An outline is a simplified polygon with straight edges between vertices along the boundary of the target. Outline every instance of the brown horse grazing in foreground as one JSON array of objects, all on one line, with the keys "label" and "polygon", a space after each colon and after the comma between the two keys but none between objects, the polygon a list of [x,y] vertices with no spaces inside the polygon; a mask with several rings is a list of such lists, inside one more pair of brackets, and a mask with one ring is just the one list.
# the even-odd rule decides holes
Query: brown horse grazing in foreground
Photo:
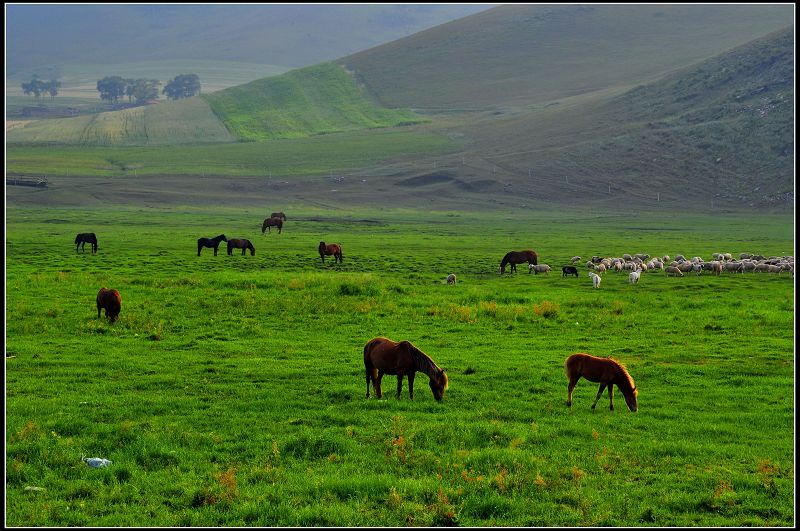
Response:
[{"label": "brown horse grazing in foreground", "polygon": [[282,212],[273,212],[272,214],[271,212],[270,218],[280,218],[284,221],[286,221],[286,215]]},{"label": "brown horse grazing in foreground", "polygon": [[85,243],[90,243],[92,253],[97,253],[97,239],[95,233],[80,233],[75,237],[76,251],[77,253],[79,249],[85,251]]},{"label": "brown horse grazing in foreground", "polygon": [[242,250],[241,254],[244,256],[248,248],[251,252],[251,256],[255,255],[255,249],[252,243],[247,239],[229,239],[227,242],[227,254],[232,256],[232,250],[235,248],[241,248]]},{"label": "brown horse grazing in foreground", "polygon": [[448,387],[448,378],[444,370],[438,367],[431,358],[407,341],[398,342],[382,337],[378,337],[369,341],[364,348],[364,360],[366,376],[366,398],[369,398],[369,390],[371,381],[376,396],[382,399],[381,380],[384,374],[397,375],[397,396],[399,400],[401,393],[403,376],[407,376],[410,396],[413,401],[413,385],[416,371],[423,372],[430,378],[429,383],[435,400],[441,401],[445,391]]},{"label": "brown horse grazing in foreground", "polygon": [[334,263],[337,261],[341,263],[343,259],[342,252],[342,246],[339,244],[326,244],[321,241],[318,248],[319,253],[321,257],[323,264],[325,260],[325,256],[334,256]]},{"label": "brown horse grazing in foreground", "polygon": [[265,231],[269,231],[272,226],[276,226],[278,228],[279,234],[281,233],[283,222],[280,217],[271,217],[273,218],[268,218],[263,221],[262,228],[262,235]]},{"label": "brown horse grazing in foreground", "polygon": [[102,287],[99,291],[96,300],[98,316],[96,317],[100,318],[101,309],[104,309],[106,317],[113,323],[117,319],[121,309],[121,297],[118,291],[114,289],[109,289]]},{"label": "brown horse grazing in foreground", "polygon": [[565,372],[569,381],[567,406],[571,407],[573,390],[579,379],[583,377],[592,382],[599,382],[600,386],[592,408],[593,410],[607,385],[610,404],[610,409],[613,410],[613,385],[616,384],[622,393],[629,408],[633,413],[638,410],[637,401],[638,392],[632,378],[625,367],[619,362],[611,358],[602,358],[583,353],[576,353],[569,356],[565,362]]},{"label": "brown horse grazing in foreground", "polygon": [[[516,272],[516,264],[527,262],[531,265],[538,265],[538,256],[536,252],[532,250],[526,250],[522,251],[509,251],[503,258],[500,265],[500,274],[504,274],[506,265],[510,263],[511,265],[511,273]],[[529,267],[529,274],[531,270]]]}]

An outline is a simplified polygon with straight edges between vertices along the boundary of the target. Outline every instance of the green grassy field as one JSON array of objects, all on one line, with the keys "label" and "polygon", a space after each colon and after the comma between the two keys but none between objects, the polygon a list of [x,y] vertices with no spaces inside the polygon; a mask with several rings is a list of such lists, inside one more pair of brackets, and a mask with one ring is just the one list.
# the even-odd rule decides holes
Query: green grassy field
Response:
[{"label": "green grassy field", "polygon": [[265,176],[317,174],[353,168],[362,169],[394,157],[418,157],[455,151],[459,147],[457,143],[444,136],[410,127],[368,131],[355,131],[297,139],[286,139],[263,142],[138,147],[112,146],[52,146],[9,144],[6,149],[6,168],[8,173],[36,175],[54,175],[111,176],[132,175],[135,169],[137,175],[170,175]]},{"label": "green grassy field", "polygon": [[[579,279],[559,275],[497,275],[498,262],[506,250],[533,247],[556,271],[574,255],[636,253],[710,256],[712,252],[791,254],[794,246],[791,216],[674,216],[666,228],[662,216],[550,212],[472,214],[388,209],[314,210],[307,205],[271,204],[264,208],[8,208],[6,220],[6,523],[11,526],[310,526],[496,525],[501,526],[790,526],[794,524],[793,279],[783,274],[668,277],[647,272],[635,287],[621,274],[606,273],[600,289],[593,289],[582,267]],[[450,386],[441,404],[434,401],[423,374],[416,378],[415,401],[394,398],[395,378],[383,378],[384,400],[366,399],[362,349],[367,340],[379,335],[412,341],[449,373]],[[639,390],[639,413],[628,412],[618,391],[612,413],[606,396],[591,410],[597,385],[581,380],[568,410],[563,360],[575,351],[614,356],[626,364]],[[196,256],[196,238],[221,234],[252,239],[256,255],[215,256],[209,248]],[[101,285],[122,293],[122,313],[115,324],[97,318],[94,299]],[[321,263],[315,249],[320,240],[343,243],[344,264]],[[289,216],[282,234],[260,235],[262,217],[276,209]],[[87,231],[98,233],[99,254],[74,252],[74,234]],[[111,458],[110,468],[89,469],[79,456]],[[458,285],[444,285],[447,273],[457,273]]]}]

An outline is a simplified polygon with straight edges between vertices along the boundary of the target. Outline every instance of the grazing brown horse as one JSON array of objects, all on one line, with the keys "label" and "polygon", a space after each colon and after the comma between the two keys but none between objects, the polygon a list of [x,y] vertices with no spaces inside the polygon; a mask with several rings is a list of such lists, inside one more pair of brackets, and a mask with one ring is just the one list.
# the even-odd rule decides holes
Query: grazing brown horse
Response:
[{"label": "grazing brown horse", "polygon": [[338,260],[339,263],[341,263],[343,259],[342,252],[342,246],[339,244],[327,244],[321,241],[318,248],[319,253],[321,257],[323,264],[325,260],[325,256],[334,256],[334,264]]},{"label": "grazing brown horse", "polygon": [[269,230],[272,226],[276,226],[278,228],[279,234],[281,233],[283,222],[280,217],[274,217],[270,218],[264,219],[262,226],[262,234]]},{"label": "grazing brown horse", "polygon": [[212,238],[208,238],[202,237],[197,240],[197,255],[200,256],[201,250],[204,247],[214,248],[214,256],[217,256],[218,248],[221,241],[228,241],[224,234],[222,234]]},{"label": "grazing brown horse", "polygon": [[280,218],[284,221],[286,221],[286,215],[282,212],[274,212],[269,216],[272,218]]},{"label": "grazing brown horse", "polygon": [[[531,265],[538,265],[538,256],[536,252],[532,250],[525,250],[521,251],[509,251],[503,258],[500,265],[500,274],[504,274],[506,265],[510,263],[511,267],[510,273],[516,272],[516,264],[527,262]],[[529,267],[529,274],[531,270]]]},{"label": "grazing brown horse", "polygon": [[228,239],[227,242],[227,254],[232,256],[232,250],[235,248],[241,248],[242,250],[241,254],[244,256],[248,248],[251,252],[251,256],[255,255],[255,249],[252,243],[247,239]]},{"label": "grazing brown horse", "polygon": [[118,291],[114,289],[109,289],[102,287],[99,291],[96,299],[98,318],[100,318],[101,309],[104,309],[106,317],[113,323],[117,319],[121,309],[121,297]]},{"label": "grazing brown horse", "polygon": [[375,394],[378,398],[382,398],[381,380],[384,374],[397,375],[397,396],[399,400],[401,393],[403,376],[407,376],[410,396],[413,401],[413,384],[416,372],[422,372],[428,375],[430,388],[436,401],[441,401],[445,391],[448,387],[448,378],[444,370],[438,367],[431,358],[407,341],[398,342],[382,337],[378,337],[369,341],[364,348],[364,360],[366,376],[366,398],[369,398],[370,383],[372,383]]},{"label": "grazing brown horse", "polygon": [[569,356],[565,362],[565,372],[569,381],[568,388],[568,398],[567,405],[571,407],[573,390],[579,379],[583,377],[592,382],[599,382],[600,386],[592,408],[593,410],[607,385],[610,404],[610,409],[613,410],[613,385],[616,384],[623,395],[630,410],[636,412],[638,408],[637,403],[638,392],[632,378],[625,367],[619,362],[611,358],[602,358],[583,353],[576,353]]},{"label": "grazing brown horse", "polygon": [[79,233],[75,239],[76,248],[76,252],[78,252],[79,248],[85,252],[85,243],[90,243],[92,253],[97,253],[97,239],[95,233]]}]

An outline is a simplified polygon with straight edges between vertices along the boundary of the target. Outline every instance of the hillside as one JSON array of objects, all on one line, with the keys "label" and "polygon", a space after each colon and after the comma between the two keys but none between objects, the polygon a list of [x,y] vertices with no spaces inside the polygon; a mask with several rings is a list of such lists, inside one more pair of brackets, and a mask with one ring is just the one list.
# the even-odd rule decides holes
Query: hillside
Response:
[{"label": "hillside", "polygon": [[48,4],[6,4],[6,76],[29,75],[43,67],[70,64],[110,65],[148,61],[193,60],[215,60],[299,67],[330,60],[489,8],[487,4],[364,5],[218,4]]},{"label": "hillside", "polygon": [[409,111],[387,109],[374,105],[363,96],[352,78],[340,67],[331,63],[325,63],[315,66],[294,70],[283,75],[266,78],[204,96],[215,113],[238,138],[249,141],[300,137],[365,128],[376,128],[410,124],[422,121]]},{"label": "hillside", "polygon": [[486,179],[489,168],[494,168],[487,183],[496,191],[513,192],[519,201],[535,198],[562,203],[598,202],[613,205],[641,202],[664,206],[701,205],[706,209],[725,204],[760,206],[772,204],[791,205],[793,198],[794,133],[793,82],[794,69],[793,32],[789,27],[651,83],[626,91],[566,99],[521,115],[473,123],[457,129],[466,137],[471,165],[454,165],[455,177],[461,180]]},{"label": "hillside", "polygon": [[384,105],[417,109],[477,109],[527,105],[644,81],[720,53],[785,26],[794,13],[791,5],[621,5],[506,5],[473,15],[343,58],[339,62],[355,72],[361,83]]}]

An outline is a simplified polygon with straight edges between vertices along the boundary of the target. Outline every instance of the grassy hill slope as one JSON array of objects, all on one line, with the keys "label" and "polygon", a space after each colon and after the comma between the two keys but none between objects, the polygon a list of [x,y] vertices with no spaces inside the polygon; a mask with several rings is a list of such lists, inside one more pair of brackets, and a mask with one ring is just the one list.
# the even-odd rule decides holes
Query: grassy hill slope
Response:
[{"label": "grassy hill slope", "polygon": [[606,95],[550,106],[541,110],[464,129],[471,140],[473,154],[480,153],[486,165],[495,164],[501,168],[498,181],[512,183],[516,192],[558,201],[595,200],[618,204],[622,195],[671,204],[701,204],[711,207],[713,201],[753,204],[791,201],[793,188],[793,30],[787,28],[651,83],[612,97]]},{"label": "grassy hill slope", "polygon": [[458,20],[343,58],[339,62],[355,72],[362,83],[385,105],[413,108],[480,108],[530,104],[642,81],[722,52],[785,26],[792,16],[793,10],[791,5],[511,5],[499,7]]},{"label": "grassy hill slope", "polygon": [[376,128],[408,124],[423,121],[409,111],[384,109],[368,101],[361,93],[352,78],[340,67],[331,63],[322,64],[292,71],[283,75],[259,80],[237,87],[233,87],[204,97],[217,115],[235,135],[244,140],[263,140],[281,138],[292,138],[364,128]]}]

